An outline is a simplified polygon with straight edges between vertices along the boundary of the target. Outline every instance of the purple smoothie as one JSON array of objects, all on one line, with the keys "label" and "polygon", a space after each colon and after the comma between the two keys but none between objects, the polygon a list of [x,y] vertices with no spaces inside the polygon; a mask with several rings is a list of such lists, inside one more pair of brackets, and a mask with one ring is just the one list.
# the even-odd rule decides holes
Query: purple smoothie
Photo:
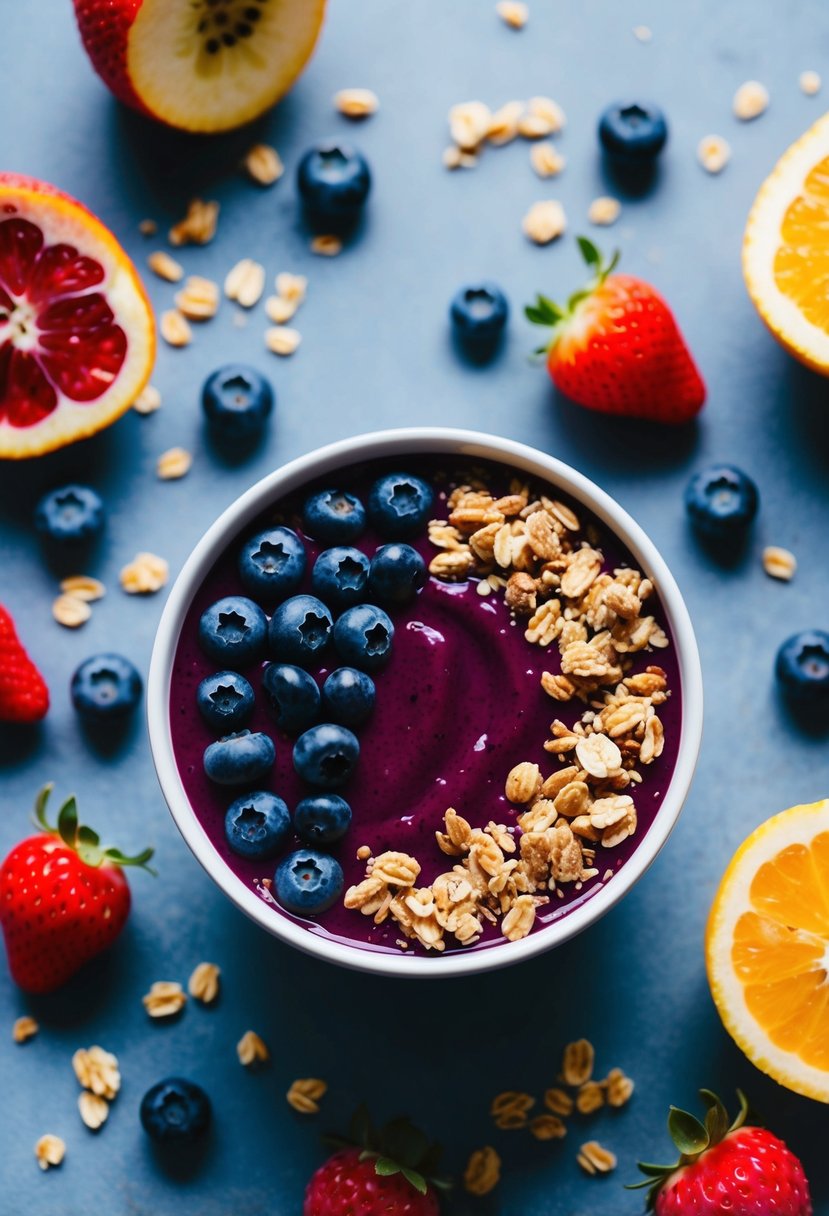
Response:
[{"label": "purple smoothie", "polygon": [[[586,709],[580,700],[565,704],[552,701],[539,686],[541,672],[560,672],[559,646],[543,649],[524,640],[525,621],[513,619],[500,594],[480,597],[476,580],[448,584],[431,577],[411,606],[389,609],[396,631],[388,667],[375,675],[376,703],[372,719],[358,730],[361,752],[356,774],[342,793],[353,809],[353,822],[345,838],[331,849],[343,867],[346,888],[365,877],[365,863],[356,859],[357,848],[367,844],[374,856],[388,849],[410,853],[422,864],[419,886],[429,883],[453,864],[439,849],[434,838],[450,805],[478,828],[492,820],[512,826],[521,812],[505,800],[504,785],[509,770],[520,761],[537,761],[544,776],[558,768],[558,759],[542,750],[554,717],[572,726]],[[216,736],[197,711],[196,692],[200,680],[217,668],[201,651],[197,639],[200,614],[223,595],[247,595],[235,569],[238,550],[246,537],[277,521],[295,529],[307,545],[308,569],[300,591],[310,591],[310,569],[323,547],[302,533],[300,505],[315,490],[333,486],[356,493],[365,503],[371,481],[386,471],[416,472],[436,487],[433,518],[446,518],[446,489],[469,479],[471,469],[448,457],[352,465],[279,501],[242,532],[212,567],[194,597],[177,644],[171,680],[170,717],[174,752],[184,790],[207,835],[231,872],[268,902],[274,916],[285,916],[314,933],[369,950],[400,953],[401,928],[390,919],[381,926],[338,902],[314,921],[301,920],[274,904],[260,881],[271,878],[281,856],[302,844],[294,837],[274,862],[249,861],[235,855],[226,844],[223,827],[226,808],[242,791],[213,785],[203,772],[203,752]],[[632,790],[639,819],[636,833],[614,849],[597,848],[598,876],[539,909],[534,932],[591,898],[628,860],[650,827],[671,780],[678,752],[681,722],[680,676],[673,638],[657,594],[647,605],[670,638],[669,648],[635,654],[632,673],[656,662],[666,673],[671,695],[658,711],[666,734],[663,754],[641,770],[643,781]],[[268,733],[276,744],[276,762],[270,776],[257,787],[275,791],[291,808],[312,791],[297,777],[292,764],[293,738],[276,729],[261,691],[262,666],[242,670],[257,694],[249,729]],[[579,503],[570,502],[584,529],[592,525],[606,570],[637,564],[615,536]],[[505,493],[515,472],[507,466],[476,461],[474,471],[494,494]],[[478,944],[465,948],[447,943],[446,952],[489,949],[504,942],[497,927],[487,925]],[[370,556],[384,540],[369,529],[354,543]],[[429,562],[436,552],[425,534],[409,540]],[[311,672],[320,683],[340,663],[333,654],[325,666]],[[569,502],[557,489],[540,486],[554,498]],[[405,955],[423,953],[412,941]]]}]

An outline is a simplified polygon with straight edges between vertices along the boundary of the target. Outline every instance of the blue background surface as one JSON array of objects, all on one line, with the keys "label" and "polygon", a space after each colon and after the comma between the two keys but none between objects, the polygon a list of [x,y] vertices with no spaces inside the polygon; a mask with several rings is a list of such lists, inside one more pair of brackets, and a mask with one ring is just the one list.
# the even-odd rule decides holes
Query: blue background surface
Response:
[{"label": "blue background surface", "polygon": [[[262,308],[239,329],[228,304],[184,352],[161,347],[154,377],[165,403],[154,417],[128,416],[100,437],[43,460],[0,468],[0,592],[52,687],[53,707],[41,731],[0,735],[0,850],[24,834],[34,791],[47,778],[78,794],[84,816],[125,849],[155,843],[160,878],[133,877],[134,914],[119,947],[51,1000],[27,1000],[0,974],[0,1212],[35,1216],[299,1214],[304,1181],[321,1158],[317,1128],[339,1125],[363,1098],[379,1116],[409,1111],[445,1142],[455,1169],[473,1147],[492,1142],[505,1159],[504,1185],[487,1202],[454,1197],[448,1210],[522,1216],[638,1213],[641,1197],[621,1191],[638,1155],[659,1159],[670,1151],[663,1124],[668,1103],[692,1104],[697,1086],[743,1087],[806,1163],[819,1213],[829,1213],[826,1109],[781,1090],[746,1063],[723,1031],[708,995],[701,948],[707,907],[733,848],[759,821],[789,805],[829,794],[828,723],[794,723],[775,694],[770,670],[778,643],[796,629],[827,625],[829,422],[826,384],[792,363],[765,332],[743,290],[738,257],[743,223],[755,191],[779,153],[822,112],[824,100],[799,93],[798,72],[827,64],[829,13],[819,0],[694,0],[693,4],[531,3],[531,24],[514,34],[496,18],[491,0],[334,0],[316,58],[289,98],[252,130],[206,141],[161,130],[117,106],[91,71],[76,37],[69,0],[0,1],[5,114],[0,135],[0,165],[50,179],[91,205],[142,265],[149,249],[136,224],[151,215],[164,231],[196,193],[222,202],[219,236],[210,247],[180,251],[186,270],[219,278],[241,256],[309,275],[309,298],[296,319],[304,344],[290,361],[264,352]],[[706,734],[698,773],[679,826],[658,862],[620,907],[575,942],[526,966],[466,981],[419,985],[351,975],[292,953],[246,921],[212,885],[179,839],[156,784],[141,715],[120,742],[106,746],[81,732],[67,698],[69,675],[89,653],[120,648],[145,672],[163,597],[127,598],[117,586],[120,566],[142,548],[165,555],[175,573],[209,522],[256,478],[322,442],[360,431],[418,422],[479,427],[539,446],[581,469],[619,499],[662,548],[686,596],[698,634],[707,686]],[[598,418],[554,397],[547,379],[525,356],[536,340],[519,309],[538,288],[561,297],[582,280],[572,239],[538,250],[521,235],[521,216],[537,198],[561,198],[573,232],[584,231],[589,200],[617,188],[604,178],[594,139],[595,117],[608,100],[627,95],[658,99],[669,115],[672,134],[657,181],[600,240],[623,247],[625,269],[648,277],[669,297],[710,388],[710,401],[698,425],[670,432]],[[110,509],[107,536],[90,568],[110,589],[82,631],[62,632],[49,615],[57,579],[34,542],[30,512],[40,492],[73,477],[95,485]],[[539,1145],[525,1135],[491,1130],[488,1100],[506,1087],[540,1092],[556,1078],[562,1044],[584,1034],[597,1045],[599,1075],[619,1064],[638,1084],[628,1109],[572,1124],[565,1142]],[[475,172],[449,174],[441,167],[449,105],[477,96],[494,106],[532,93],[553,95],[567,111],[562,178],[541,183],[529,168],[527,143],[487,150]],[[304,147],[332,131],[363,147],[376,175],[365,225],[339,259],[312,258],[294,194],[293,170]],[[680,494],[690,472],[715,458],[739,462],[758,480],[763,513],[745,558],[727,571],[712,564],[686,531]],[[223,464],[204,442],[197,391],[206,373],[229,357],[252,361],[274,379],[279,410],[265,446],[243,466]],[[138,1128],[137,1104],[147,1085],[173,1071],[201,1080],[215,1100],[214,1132],[200,1157],[163,1167]],[[502,283],[514,306],[509,338],[497,362],[484,370],[463,364],[448,341],[445,306],[457,285],[483,275]],[[71,1052],[96,1042],[118,1053],[125,1084],[97,1138],[79,1122]],[[149,1023],[139,1000],[154,979],[185,979],[202,958],[222,965],[224,994],[215,1009],[191,1005],[174,1024]],[[272,191],[245,182],[236,165],[255,137],[277,145],[289,171]],[[377,90],[382,111],[358,130],[331,111],[332,92],[353,84]],[[293,1116],[282,1095],[295,1076],[323,1076],[331,1087],[319,1121]],[[575,1162],[576,1145],[595,1136],[619,1153],[619,1172],[599,1182],[584,1177]],[[730,113],[733,90],[749,77],[767,84],[773,104],[758,122],[739,125]],[[771,583],[758,561],[764,543],[787,545],[801,561],[792,585]],[[695,162],[696,142],[715,131],[733,143],[733,163],[710,179]],[[250,1027],[271,1045],[272,1066],[254,1075],[238,1066],[234,1043]],[[166,485],[154,477],[157,455],[179,443],[196,454],[189,477]],[[42,1176],[31,1153],[35,1139],[48,1129],[69,1145],[63,1168]],[[11,1021],[28,1010],[42,1022],[41,1035],[22,1048],[11,1044]],[[168,307],[174,289],[147,277],[155,306]],[[653,43],[638,44],[630,27],[650,24]]]}]

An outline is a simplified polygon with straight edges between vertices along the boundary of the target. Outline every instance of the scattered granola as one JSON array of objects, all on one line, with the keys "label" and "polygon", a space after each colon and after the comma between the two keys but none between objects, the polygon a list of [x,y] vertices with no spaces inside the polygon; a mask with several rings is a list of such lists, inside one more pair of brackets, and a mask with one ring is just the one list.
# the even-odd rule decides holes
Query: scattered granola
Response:
[{"label": "scattered granola", "polygon": [[284,325],[293,317],[297,310],[297,302],[278,296],[270,296],[265,301],[265,311],[268,319],[278,326]]},{"label": "scattered granola", "polygon": [[530,240],[539,245],[545,245],[560,237],[566,230],[566,217],[562,204],[556,200],[543,200],[532,205],[523,220],[523,231]]},{"label": "scattered granola", "polygon": [[525,106],[522,101],[514,100],[507,103],[492,114],[486,136],[488,142],[496,146],[502,146],[508,143],[518,135],[519,122],[524,112]]},{"label": "scattered granola", "polygon": [[724,169],[731,157],[731,147],[723,137],[716,135],[710,135],[703,138],[699,143],[697,150],[697,157],[699,162],[706,171],[712,174],[717,174]]},{"label": "scattered granola", "polygon": [[804,70],[799,77],[799,86],[802,92],[808,96],[814,96],[820,91],[822,82],[819,74],[813,70]]},{"label": "scattered granola", "polygon": [[155,1019],[161,1019],[174,1016],[182,1010],[187,1000],[187,996],[184,992],[180,983],[172,981],[157,981],[152,984],[149,992],[141,999],[149,1016]]},{"label": "scattered granola", "polygon": [[220,301],[220,291],[217,283],[201,276],[192,275],[188,277],[183,288],[174,297],[179,312],[189,320],[200,321],[210,319],[216,315]]},{"label": "scattered granola", "polygon": [[530,1094],[510,1091],[506,1091],[498,1095],[491,1103],[490,1113],[498,1130],[517,1130],[527,1126],[529,1112],[535,1104],[535,1098]]},{"label": "scattered granola", "polygon": [[211,1004],[218,998],[220,984],[220,969],[216,964],[208,962],[201,962],[193,971],[188,982],[188,991],[191,996],[204,1004]]},{"label": "scattered granola", "polygon": [[379,100],[376,94],[372,90],[364,88],[351,88],[338,91],[334,96],[333,103],[338,112],[349,119],[363,119],[375,113],[379,107]]},{"label": "scattered granola", "polygon": [[733,101],[733,111],[735,116],[742,121],[748,121],[754,119],[763,114],[768,107],[770,98],[768,91],[760,82],[751,80],[746,82],[737,89]]},{"label": "scattered granola", "polygon": [[15,1020],[12,1030],[12,1036],[15,1043],[20,1044],[25,1043],[36,1035],[39,1030],[39,1025],[33,1017],[27,1015],[23,1015]]},{"label": "scattered granola", "polygon": [[588,221],[592,224],[599,226],[608,226],[615,223],[621,213],[621,204],[616,198],[601,196],[592,201],[588,209]]},{"label": "scattered granola", "polygon": [[310,243],[310,249],[313,254],[328,257],[333,257],[338,255],[342,252],[343,244],[342,239],[338,236],[334,234],[321,234],[313,237]]},{"label": "scattered granola", "polygon": [[765,572],[772,578],[783,581],[790,581],[794,576],[797,566],[797,561],[793,553],[784,548],[773,546],[768,546],[763,549],[762,556],[762,562]]},{"label": "scattered granola", "polygon": [[293,302],[298,306],[303,302],[307,293],[307,276],[298,275],[288,272],[279,272],[275,280],[275,288],[278,296],[285,300]]},{"label": "scattered granola", "polygon": [[593,1080],[584,1082],[580,1087],[576,1099],[576,1109],[583,1114],[591,1114],[601,1109],[605,1102],[604,1088],[602,1084]]},{"label": "scattered granola", "polygon": [[244,308],[250,308],[256,305],[262,296],[265,285],[265,271],[264,266],[250,258],[243,258],[228,273],[224,282],[224,292],[228,299],[235,301]]},{"label": "scattered granola", "polygon": [[166,560],[149,552],[139,552],[133,560],[120,570],[120,582],[123,590],[129,594],[149,594],[157,592],[166,584],[169,576],[169,567]]},{"label": "scattered granola", "polygon": [[150,218],[145,218],[139,222],[138,229],[142,236],[148,237],[156,234],[158,230],[158,225],[156,221]]},{"label": "scattered granola", "polygon": [[273,353],[280,356],[290,356],[296,351],[301,341],[301,334],[295,329],[284,326],[275,326],[268,329],[265,333],[265,343],[268,349]]},{"label": "scattered granola", "polygon": [[592,1044],[587,1039],[582,1039],[569,1043],[564,1049],[562,1065],[562,1076],[567,1084],[574,1087],[581,1087],[591,1078],[594,1066],[595,1054]]},{"label": "scattered granola", "polygon": [[530,150],[530,161],[533,169],[539,177],[546,178],[557,176],[565,167],[565,159],[550,141],[535,143]]},{"label": "scattered granola", "polygon": [[500,1182],[501,1158],[493,1147],[486,1146],[471,1154],[466,1166],[463,1177],[464,1188],[468,1193],[478,1196],[483,1196],[491,1192]]},{"label": "scattered granola", "polygon": [[593,1176],[610,1172],[616,1168],[617,1158],[610,1150],[606,1149],[596,1141],[590,1141],[582,1145],[577,1157],[577,1161],[584,1171]]},{"label": "scattered granola", "polygon": [[167,344],[175,348],[187,346],[192,340],[192,331],[187,321],[180,311],[176,309],[170,309],[163,312],[160,319],[159,328],[162,337]]},{"label": "scattered granola", "polygon": [[327,1083],[322,1080],[313,1078],[298,1079],[293,1082],[286,1094],[286,1099],[293,1109],[302,1114],[317,1114],[319,1110],[319,1103],[327,1091]]},{"label": "scattered granola", "polygon": [[497,14],[507,26],[513,29],[522,29],[527,23],[529,16],[529,6],[521,0],[500,0],[496,5]]},{"label": "scattered granola", "polygon": [[73,594],[62,594],[54,600],[52,607],[52,613],[56,622],[67,628],[78,628],[91,618],[91,609],[87,601]]},{"label": "scattered granola", "polygon": [[492,119],[490,108],[485,103],[478,101],[471,101],[457,104],[450,109],[448,118],[451,138],[461,151],[474,152],[486,139]]},{"label": "scattered granola", "polygon": [[210,242],[215,235],[219,212],[219,203],[214,201],[206,202],[197,198],[190,201],[185,217],[170,229],[168,239],[173,246],[192,244],[202,245]]},{"label": "scattered granola", "polygon": [[252,1030],[248,1030],[237,1043],[237,1053],[239,1061],[245,1067],[267,1063],[271,1057],[266,1044],[260,1036]]},{"label": "scattered granola", "polygon": [[158,459],[156,467],[157,475],[161,480],[173,480],[182,478],[190,471],[193,459],[192,454],[182,447],[175,447],[163,453]]},{"label": "scattered granola", "polygon": [[160,278],[171,283],[179,282],[184,276],[184,268],[166,251],[160,250],[152,253],[148,256],[147,261],[150,270]]},{"label": "scattered granola", "polygon": [[275,183],[284,173],[284,166],[276,149],[266,144],[256,144],[249,150],[244,159],[243,166],[249,177],[258,184],[264,186],[269,186]]},{"label": "scattered granola", "polygon": [[107,1119],[109,1112],[109,1105],[105,1098],[84,1089],[78,1096],[78,1106],[80,1115],[83,1122],[90,1130],[98,1130]]},{"label": "scattered granola", "polygon": [[608,1074],[604,1083],[606,1091],[608,1105],[614,1108],[619,1108],[628,1102],[634,1092],[634,1083],[620,1068],[614,1068]]},{"label": "scattered granola", "polygon": [[544,1096],[544,1103],[550,1111],[559,1116],[567,1117],[572,1114],[574,1107],[574,1099],[564,1090],[557,1087],[546,1090]]},{"label": "scattered granola", "polygon": [[135,400],[132,407],[136,412],[142,415],[147,415],[152,413],[160,408],[162,400],[159,390],[152,385],[148,384],[142,391]]},{"label": "scattered granola", "polygon": [[59,1166],[65,1157],[66,1147],[64,1141],[56,1135],[47,1133],[40,1137],[36,1143],[34,1151],[39,1166],[44,1171],[50,1168]]},{"label": "scattered granola", "polygon": [[565,1138],[567,1131],[566,1125],[560,1118],[552,1114],[536,1116],[529,1124],[529,1130],[536,1139],[543,1141]]},{"label": "scattered granola", "polygon": [[109,1100],[114,1099],[121,1087],[121,1077],[117,1057],[96,1045],[86,1049],[77,1049],[72,1058],[72,1066],[78,1081],[83,1088],[100,1097]]},{"label": "scattered granola", "polygon": [[640,43],[647,43],[651,41],[653,36],[652,31],[647,25],[638,25],[632,28],[633,35]]}]

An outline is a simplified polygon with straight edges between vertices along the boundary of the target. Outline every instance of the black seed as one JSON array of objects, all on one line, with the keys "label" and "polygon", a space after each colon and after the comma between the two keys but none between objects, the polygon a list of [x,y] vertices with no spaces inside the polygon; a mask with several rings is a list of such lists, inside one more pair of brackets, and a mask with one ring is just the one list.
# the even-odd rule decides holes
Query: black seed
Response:
[{"label": "black seed", "polygon": [[235,25],[234,30],[237,36],[241,38],[248,37],[253,33],[252,26],[248,23],[240,22]]},{"label": "black seed", "polygon": [[197,30],[198,33],[202,33],[207,27],[208,23],[207,19],[203,19],[198,23]]},{"label": "black seed", "polygon": [[233,47],[236,43],[236,38],[233,34],[229,33],[224,33],[222,36],[222,41],[226,47]]},{"label": "black seed", "polygon": [[223,26],[227,24],[228,20],[228,16],[226,12],[223,11],[216,14],[214,19],[217,26]]},{"label": "black seed", "polygon": [[214,38],[210,38],[206,44],[206,49],[208,53],[213,54],[217,53],[220,49],[220,44],[218,40]]},{"label": "black seed", "polygon": [[249,21],[255,22],[261,18],[261,11],[253,7],[247,7],[244,11],[243,16]]}]

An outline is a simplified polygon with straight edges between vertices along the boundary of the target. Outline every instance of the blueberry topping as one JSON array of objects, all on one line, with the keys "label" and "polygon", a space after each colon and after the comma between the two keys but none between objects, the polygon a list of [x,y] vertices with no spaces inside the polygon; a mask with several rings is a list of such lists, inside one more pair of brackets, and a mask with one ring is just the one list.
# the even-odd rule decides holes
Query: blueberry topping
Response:
[{"label": "blueberry topping", "polygon": [[320,704],[320,693],[316,682],[308,672],[297,666],[283,663],[271,663],[266,668],[262,683],[265,699],[278,727],[289,733],[298,733],[311,725],[317,716]]},{"label": "blueberry topping", "polygon": [[336,650],[346,664],[368,671],[378,670],[386,664],[391,654],[394,627],[388,615],[381,609],[373,605],[363,604],[349,609],[339,618],[334,627],[333,634]]},{"label": "blueberry topping", "polygon": [[239,555],[238,564],[239,575],[247,591],[270,601],[275,601],[293,593],[302,581],[306,566],[306,553],[303,543],[295,532],[286,527],[275,527],[258,533],[244,543]]},{"label": "blueberry topping", "polygon": [[757,514],[759,497],[755,483],[737,467],[725,464],[717,464],[694,475],[686,487],[684,499],[689,518],[700,533],[713,539],[726,538],[744,534]]},{"label": "blueberry topping", "polygon": [[194,1082],[179,1077],[170,1077],[154,1085],[144,1094],[140,1106],[140,1117],[143,1128],[152,1139],[159,1142],[180,1142],[192,1140],[204,1133],[209,1125],[211,1116],[210,1100],[204,1090]]},{"label": "blueberry topping", "polygon": [[243,727],[251,715],[254,705],[254,691],[249,682],[237,672],[225,670],[215,673],[204,678],[198,686],[196,697],[198,709],[206,722],[215,729],[223,733],[231,732]]},{"label": "blueberry topping", "polygon": [[303,509],[303,525],[308,534],[319,541],[326,543],[342,543],[352,541],[361,535],[365,528],[366,517],[363,505],[355,495],[334,489],[327,489],[312,495],[306,502]]},{"label": "blueberry topping", "polygon": [[302,800],[297,805],[294,815],[294,824],[297,832],[303,840],[312,845],[319,846],[331,845],[341,839],[349,828],[352,818],[352,812],[348,803],[337,794],[319,794]]},{"label": "blueberry topping", "polygon": [[281,862],[274,874],[274,892],[279,903],[290,912],[303,916],[316,916],[328,909],[338,899],[344,884],[344,876],[339,863],[330,855],[311,849],[301,849],[292,853]]},{"label": "blueberry topping", "polygon": [[234,666],[243,667],[257,662],[265,653],[268,623],[264,611],[250,599],[239,596],[231,596],[219,600],[203,613],[199,625],[199,642],[202,649],[209,657],[220,663],[232,662]]},{"label": "blueberry topping", "polygon": [[72,676],[70,687],[71,700],[77,712],[88,720],[99,720],[121,718],[133,711],[140,700],[143,688],[141,676],[133,664],[123,656],[109,653],[94,656],[81,663]]},{"label": "blueberry topping", "polygon": [[340,667],[330,674],[323,685],[322,698],[325,717],[333,722],[354,728],[361,725],[370,717],[374,707],[375,697],[375,685],[370,676],[363,672],[351,667]]},{"label": "blueberry topping", "polygon": [[367,508],[370,521],[382,536],[391,540],[403,539],[415,535],[426,525],[430,515],[433,499],[432,488],[421,478],[403,473],[392,473],[378,479],[371,488]]},{"label": "blueberry topping", "polygon": [[47,540],[61,544],[83,544],[101,532],[104,522],[104,507],[100,496],[90,487],[74,484],[52,491],[41,498],[35,509],[34,521],[36,530]]},{"label": "blueberry topping", "polygon": [[202,391],[202,405],[208,423],[217,438],[230,442],[247,443],[260,436],[274,405],[274,391],[268,380],[255,369],[243,364],[229,364],[212,373],[205,382]]},{"label": "blueberry topping", "polygon": [[275,760],[275,747],[270,737],[260,732],[251,733],[248,729],[224,737],[209,745],[204,751],[204,770],[209,779],[218,785],[246,785],[258,780],[272,768]]},{"label": "blueberry topping", "polygon": [[778,650],[775,668],[777,677],[783,687],[793,698],[811,701],[829,697],[829,633],[819,630],[808,630],[796,634],[786,640]]},{"label": "blueberry topping", "polygon": [[345,727],[336,724],[324,723],[312,727],[301,735],[294,746],[293,753],[294,768],[302,779],[312,785],[328,790],[338,789],[349,781],[359,757],[359,744],[355,735]]},{"label": "blueberry topping", "polygon": [[274,794],[264,791],[257,791],[235,800],[228,809],[225,819],[225,836],[232,851],[242,857],[253,859],[269,859],[275,856],[287,839],[291,830],[291,818],[285,802]]},{"label": "blueberry topping", "polygon": [[455,334],[461,343],[476,351],[493,347],[503,333],[508,319],[509,308],[507,298],[498,286],[493,283],[487,282],[476,285],[461,288],[452,299],[450,306],[450,318]]},{"label": "blueberry topping", "polygon": [[426,581],[426,564],[420,554],[410,544],[392,543],[378,548],[371,560],[369,582],[371,592],[380,602],[392,605],[406,604],[411,601]]},{"label": "blueberry topping", "polygon": [[276,609],[270,622],[269,633],[270,650],[275,658],[300,665],[306,665],[320,660],[329,642],[333,621],[330,610],[317,598],[307,595],[298,595],[287,600]]},{"label": "blueberry topping", "polygon": [[334,225],[350,223],[358,216],[368,196],[371,185],[371,173],[367,162],[361,154],[349,146],[330,142],[320,144],[308,150],[300,160],[297,172],[297,188],[304,205],[313,220],[324,221]]},{"label": "blueberry topping", "polygon": [[369,577],[369,560],[363,552],[353,547],[338,546],[323,551],[317,558],[313,568],[311,581],[313,592],[332,607],[342,608],[354,605],[364,599]]},{"label": "blueberry topping", "polygon": [[601,146],[608,155],[623,164],[644,166],[653,163],[666,143],[668,135],[667,123],[663,112],[653,104],[637,102],[611,104],[601,113],[598,131]]}]

